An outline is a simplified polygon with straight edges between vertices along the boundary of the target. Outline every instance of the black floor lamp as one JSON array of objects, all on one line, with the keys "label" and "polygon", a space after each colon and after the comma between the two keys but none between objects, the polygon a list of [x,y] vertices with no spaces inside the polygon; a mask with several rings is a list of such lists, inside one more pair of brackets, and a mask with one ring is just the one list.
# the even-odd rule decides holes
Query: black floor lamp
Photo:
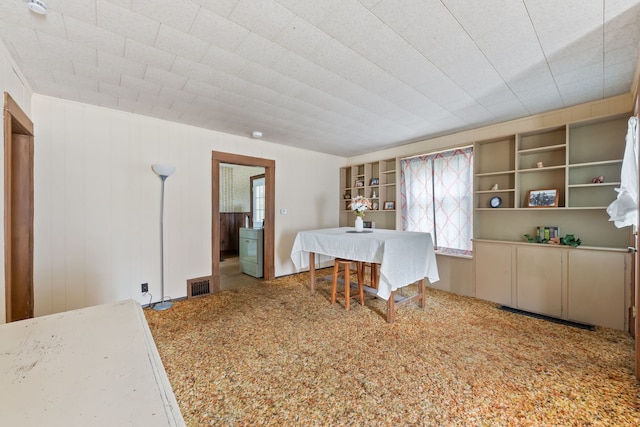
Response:
[{"label": "black floor lamp", "polygon": [[174,166],[154,164],[152,167],[153,171],[161,178],[161,205],[160,228],[160,243],[161,265],[161,302],[154,305],[153,310],[165,310],[172,307],[172,302],[164,300],[164,192],[165,182],[168,177],[174,173],[176,168]]}]

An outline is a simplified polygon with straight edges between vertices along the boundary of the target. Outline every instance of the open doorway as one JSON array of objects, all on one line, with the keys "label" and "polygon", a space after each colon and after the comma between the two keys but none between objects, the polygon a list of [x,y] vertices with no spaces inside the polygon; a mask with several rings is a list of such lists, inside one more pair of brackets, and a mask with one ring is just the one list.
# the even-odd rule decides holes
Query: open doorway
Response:
[{"label": "open doorway", "polygon": [[265,281],[275,278],[274,255],[274,230],[275,208],[275,161],[273,160],[213,151],[212,156],[212,227],[212,261],[211,292],[220,292],[220,168],[220,164],[229,164],[245,166],[254,166],[263,167],[265,178],[264,187],[265,193],[264,202],[265,206],[264,213],[264,248],[263,277]]}]

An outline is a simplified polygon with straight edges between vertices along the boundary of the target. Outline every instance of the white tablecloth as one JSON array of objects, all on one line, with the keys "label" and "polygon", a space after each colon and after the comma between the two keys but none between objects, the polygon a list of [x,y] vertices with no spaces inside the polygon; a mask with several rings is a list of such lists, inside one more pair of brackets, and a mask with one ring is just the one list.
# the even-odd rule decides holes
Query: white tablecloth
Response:
[{"label": "white tablecloth", "polygon": [[313,251],[316,255],[316,262],[329,261],[335,257],[380,264],[380,275],[377,295],[385,300],[389,298],[391,292],[426,277],[432,283],[437,282],[439,278],[432,238],[429,233],[397,231],[380,229],[366,230],[372,232],[364,233],[353,233],[354,227],[337,228],[305,231],[298,232],[291,251],[291,258],[298,272],[309,267],[309,253]]}]

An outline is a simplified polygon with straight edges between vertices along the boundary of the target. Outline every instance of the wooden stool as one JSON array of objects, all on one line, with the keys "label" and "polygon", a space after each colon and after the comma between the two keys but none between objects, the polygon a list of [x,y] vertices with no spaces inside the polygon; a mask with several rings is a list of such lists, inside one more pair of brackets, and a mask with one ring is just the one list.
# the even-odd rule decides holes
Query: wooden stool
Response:
[{"label": "wooden stool", "polygon": [[[350,270],[352,262],[356,264],[356,272],[358,280],[358,285],[360,304],[364,306],[364,295],[362,275],[363,270],[360,262],[336,258],[334,262],[334,268],[331,295],[331,304],[336,303],[337,285],[338,278],[341,274],[344,278],[344,285],[345,307],[346,311],[350,309],[350,298],[358,298],[358,295],[350,296]],[[342,274],[338,273],[341,265],[344,270]]]},{"label": "wooden stool", "polygon": [[365,275],[365,268],[370,268],[370,277],[369,286],[374,289],[378,289],[378,270],[379,264],[367,262],[360,262],[361,270],[361,275],[363,282]]}]

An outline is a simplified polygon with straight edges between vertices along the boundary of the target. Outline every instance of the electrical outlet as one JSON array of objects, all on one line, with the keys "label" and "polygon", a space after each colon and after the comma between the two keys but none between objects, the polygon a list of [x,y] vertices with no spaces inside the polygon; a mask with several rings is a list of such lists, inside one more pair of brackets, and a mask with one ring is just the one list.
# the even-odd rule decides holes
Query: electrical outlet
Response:
[{"label": "electrical outlet", "polygon": [[143,293],[147,293],[149,289],[148,288],[148,283],[142,283],[141,286],[141,292]]}]

